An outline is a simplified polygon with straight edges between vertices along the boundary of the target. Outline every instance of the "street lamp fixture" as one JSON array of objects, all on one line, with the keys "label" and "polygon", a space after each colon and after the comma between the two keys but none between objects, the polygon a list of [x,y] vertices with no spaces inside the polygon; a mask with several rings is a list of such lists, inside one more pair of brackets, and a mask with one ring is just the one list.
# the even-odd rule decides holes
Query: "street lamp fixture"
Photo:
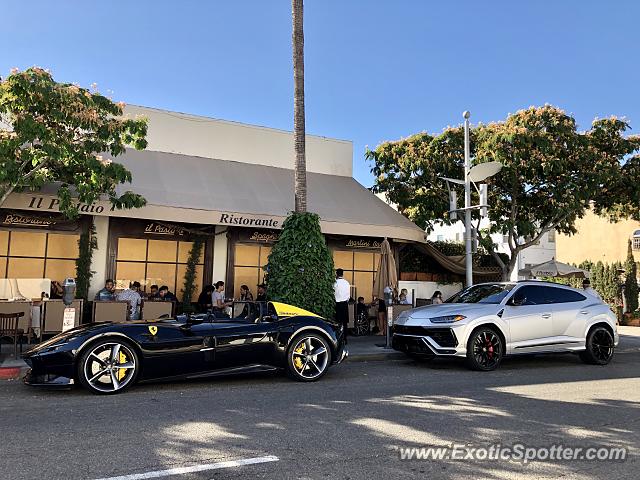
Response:
[{"label": "street lamp fixture", "polygon": [[[465,238],[465,253],[466,287],[471,286],[473,282],[472,268],[473,258],[473,244],[475,233],[471,225],[471,210],[478,209],[482,218],[486,218],[488,214],[488,185],[484,183],[478,184],[498,173],[503,165],[499,162],[487,162],[472,166],[470,155],[470,125],[469,121],[470,113],[466,110],[463,114],[464,122],[464,180],[454,179],[446,177],[439,177],[447,182],[447,187],[449,192],[450,206],[449,215],[452,220],[456,220],[459,212],[464,212]],[[465,199],[464,208],[457,208],[457,195],[450,185],[451,183],[460,185],[464,185]],[[471,198],[471,188],[472,184],[480,196],[479,205],[472,205]]]}]

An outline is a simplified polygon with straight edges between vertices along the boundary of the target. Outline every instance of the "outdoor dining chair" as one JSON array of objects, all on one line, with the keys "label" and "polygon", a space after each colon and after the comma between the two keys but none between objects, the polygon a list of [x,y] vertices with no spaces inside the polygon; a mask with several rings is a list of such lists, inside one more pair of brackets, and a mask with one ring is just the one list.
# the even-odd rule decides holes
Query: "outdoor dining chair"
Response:
[{"label": "outdoor dining chair", "polygon": [[14,348],[14,355],[17,360],[18,356],[18,340],[20,343],[20,352],[22,352],[22,338],[24,331],[19,328],[19,324],[20,318],[24,316],[24,312],[17,312],[15,313],[0,313],[0,341],[4,338],[9,338],[13,340]]}]

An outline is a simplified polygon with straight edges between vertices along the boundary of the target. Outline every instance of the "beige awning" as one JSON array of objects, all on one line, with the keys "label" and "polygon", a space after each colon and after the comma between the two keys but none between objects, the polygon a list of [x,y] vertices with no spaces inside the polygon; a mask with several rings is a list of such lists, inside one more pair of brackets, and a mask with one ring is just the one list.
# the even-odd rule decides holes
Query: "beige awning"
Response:
[{"label": "beige awning", "polygon": [[[122,191],[131,190],[147,198],[147,206],[135,210],[110,211],[106,203],[82,213],[191,223],[280,229],[287,214],[294,208],[293,181],[294,170],[161,152],[128,150],[126,154],[116,158],[132,172],[133,184],[120,187]],[[313,173],[307,173],[308,190],[308,210],[320,214],[322,231],[327,234],[380,237],[408,241],[425,242],[425,232],[374,195],[351,177]],[[7,202],[6,207],[41,210],[50,205],[50,195],[42,202],[33,200],[33,194],[15,194]]]},{"label": "beige awning", "polygon": [[[439,251],[439,250],[429,243],[426,243],[415,246],[418,251],[431,257],[442,266],[442,267],[451,272],[460,275],[465,275],[466,271],[465,256],[448,256]],[[473,267],[473,275],[480,277],[494,277],[501,274],[501,270],[496,267],[483,268],[479,267]]]}]

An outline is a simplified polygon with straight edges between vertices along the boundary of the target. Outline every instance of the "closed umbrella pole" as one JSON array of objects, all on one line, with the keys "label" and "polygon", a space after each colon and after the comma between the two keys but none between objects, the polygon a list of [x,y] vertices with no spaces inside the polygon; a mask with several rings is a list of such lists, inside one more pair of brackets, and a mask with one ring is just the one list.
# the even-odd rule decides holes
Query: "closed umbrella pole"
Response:
[{"label": "closed umbrella pole", "polygon": [[395,260],[392,253],[390,245],[386,237],[381,246],[381,252],[380,261],[374,283],[374,293],[378,299],[385,299],[387,310],[387,319],[385,331],[386,337],[386,344],[387,348],[391,348],[391,334],[390,330],[392,317],[392,309],[390,296],[385,297],[385,289],[392,292],[398,285],[398,280]]}]

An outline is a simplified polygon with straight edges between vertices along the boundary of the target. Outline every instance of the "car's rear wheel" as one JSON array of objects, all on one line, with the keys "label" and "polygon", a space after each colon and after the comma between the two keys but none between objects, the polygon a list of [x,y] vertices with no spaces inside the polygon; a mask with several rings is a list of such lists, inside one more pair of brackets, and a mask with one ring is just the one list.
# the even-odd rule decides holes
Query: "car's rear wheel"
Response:
[{"label": "car's rear wheel", "polygon": [[322,335],[314,333],[304,333],[294,338],[290,345],[287,355],[289,376],[295,380],[307,382],[319,380],[326,373],[331,363],[331,350],[328,343]]},{"label": "car's rear wheel", "polygon": [[612,359],[615,347],[614,343],[614,339],[610,331],[606,328],[602,326],[597,326],[588,333],[586,341],[586,350],[580,353],[580,357],[582,361],[589,364],[602,365],[608,364]]},{"label": "car's rear wheel", "polygon": [[467,344],[467,363],[470,368],[474,370],[485,371],[495,370],[500,365],[504,352],[504,345],[500,336],[494,329],[487,327],[480,327],[472,332]]},{"label": "car's rear wheel", "polygon": [[100,394],[113,394],[122,392],[134,383],[138,374],[140,367],[139,357],[131,344],[125,340],[110,338],[106,338],[93,343],[83,351],[79,359],[77,367],[78,378],[81,384],[93,393]]}]

